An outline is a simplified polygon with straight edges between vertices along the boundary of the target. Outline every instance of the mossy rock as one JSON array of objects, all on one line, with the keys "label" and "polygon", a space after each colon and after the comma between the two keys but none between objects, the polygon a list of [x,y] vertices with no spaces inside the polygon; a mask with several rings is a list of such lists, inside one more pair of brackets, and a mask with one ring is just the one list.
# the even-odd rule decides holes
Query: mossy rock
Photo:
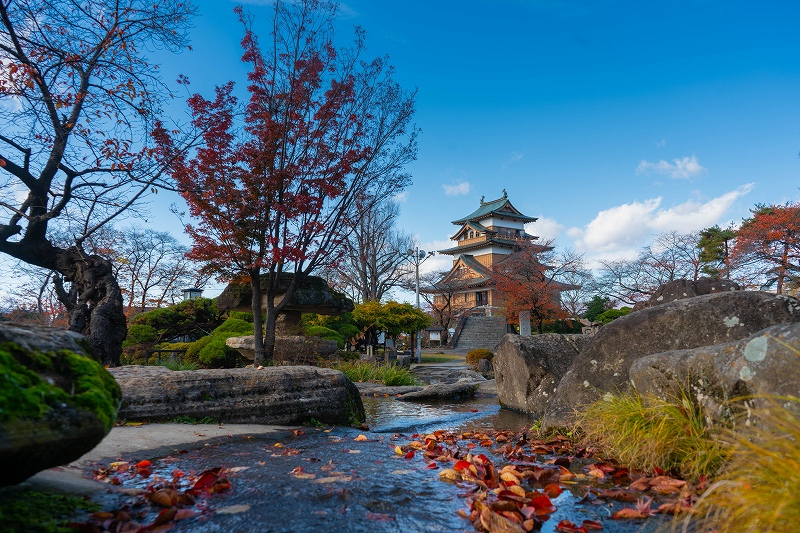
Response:
[{"label": "mossy rock", "polygon": [[121,392],[113,377],[90,353],[85,338],[79,334],[57,329],[0,322],[0,459],[11,471],[0,480],[0,486],[18,483],[39,471],[73,461],[96,446],[113,426],[121,399]]}]

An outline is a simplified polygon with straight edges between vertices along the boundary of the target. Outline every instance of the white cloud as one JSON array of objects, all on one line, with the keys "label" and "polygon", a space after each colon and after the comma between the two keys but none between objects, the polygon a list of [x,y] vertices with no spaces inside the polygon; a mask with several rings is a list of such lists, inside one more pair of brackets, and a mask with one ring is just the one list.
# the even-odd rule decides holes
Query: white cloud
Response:
[{"label": "white cloud", "polygon": [[420,267],[420,273],[426,273],[436,271],[449,271],[452,267],[454,256],[451,255],[439,254],[439,250],[447,249],[456,246],[456,242],[449,240],[439,240],[421,243],[420,248],[429,251],[438,252],[433,256],[429,257]]},{"label": "white cloud", "polygon": [[469,193],[471,189],[471,184],[468,182],[461,182],[454,185],[447,185],[443,184],[442,187],[446,196],[454,196],[465,195]]},{"label": "white cloud", "polygon": [[697,156],[693,156],[674,159],[672,163],[662,160],[655,163],[644,160],[640,161],[636,169],[637,174],[641,173],[654,172],[660,174],[667,175],[673,178],[682,179],[686,179],[703,173],[707,170],[698,163]]},{"label": "white cloud", "polygon": [[607,209],[598,213],[596,217],[583,228],[570,228],[566,234],[573,238],[577,249],[594,255],[612,257],[631,256],[655,234],[671,231],[686,233],[718,224],[736,200],[750,192],[755,185],[750,183],[703,203],[691,200],[672,207],[662,207],[662,197],[645,200],[641,202],[636,201]]},{"label": "white cloud", "polygon": [[408,198],[408,192],[409,191],[405,190],[403,191],[398,193],[393,196],[392,199],[397,202],[406,202]]},{"label": "white cloud", "polygon": [[543,217],[539,217],[537,221],[525,224],[525,229],[528,234],[535,235],[540,237],[539,242],[555,239],[564,232],[565,226],[559,223],[554,219]]},{"label": "white cloud", "polygon": [[657,148],[662,148],[666,146],[666,140],[662,138],[661,140],[655,142],[656,149]]},{"label": "white cloud", "polygon": [[501,169],[504,170],[511,164],[515,162],[520,161],[524,156],[525,155],[521,153],[513,150],[508,160],[502,165]]}]

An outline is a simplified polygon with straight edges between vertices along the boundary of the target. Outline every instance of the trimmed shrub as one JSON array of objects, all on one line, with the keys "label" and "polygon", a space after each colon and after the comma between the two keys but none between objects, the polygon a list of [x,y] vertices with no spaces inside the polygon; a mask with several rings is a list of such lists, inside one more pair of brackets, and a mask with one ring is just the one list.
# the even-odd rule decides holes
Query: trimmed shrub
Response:
[{"label": "trimmed shrub", "polygon": [[239,320],[243,320],[252,324],[254,319],[253,320],[253,315],[251,312],[235,311],[230,311],[228,314],[228,318],[238,319]]},{"label": "trimmed shrub", "polygon": [[212,335],[217,336],[220,334],[231,334],[227,337],[235,336],[253,335],[253,323],[239,318],[229,317],[219,326],[213,330]]},{"label": "trimmed shrub", "polygon": [[239,366],[241,361],[241,354],[236,350],[227,346],[225,342],[230,337],[253,335],[253,324],[243,319],[235,317],[230,317],[208,335],[190,344],[186,353],[185,362],[192,363],[197,363],[206,368],[230,368]]},{"label": "trimmed shrub", "polygon": [[336,341],[339,349],[344,348],[344,339],[340,333],[332,329],[322,326],[306,326],[304,332],[305,336],[317,336],[323,339]]},{"label": "trimmed shrub", "polygon": [[359,335],[361,331],[358,327],[352,324],[348,323],[342,323],[333,325],[331,328],[338,332],[345,340],[351,339]]},{"label": "trimmed shrub", "polygon": [[468,352],[466,356],[466,363],[474,367],[476,367],[478,363],[481,359],[487,359],[491,361],[494,355],[489,349],[483,348],[476,348]]},{"label": "trimmed shrub", "polygon": [[596,317],[596,321],[603,324],[607,324],[616,319],[626,315],[630,313],[631,309],[630,307],[623,307],[620,309],[610,309],[602,313]]},{"label": "trimmed shrub", "polygon": [[215,335],[211,339],[198,353],[198,359],[201,364],[208,368],[229,368],[238,366],[241,356],[238,350],[231,348],[226,345],[227,336]]},{"label": "trimmed shrub", "polygon": [[178,351],[187,350],[194,343],[190,342],[174,342],[170,343],[160,343],[155,346],[155,348],[163,350],[174,350]]},{"label": "trimmed shrub", "polygon": [[127,335],[125,340],[123,343],[123,347],[127,347],[135,344],[150,343],[155,342],[158,338],[158,331],[153,327],[146,324],[134,324],[128,327]]},{"label": "trimmed shrub", "polygon": [[190,344],[187,350],[185,357],[187,361],[192,362],[199,362],[199,353],[213,338],[212,334],[207,336],[202,337],[196,341]]}]

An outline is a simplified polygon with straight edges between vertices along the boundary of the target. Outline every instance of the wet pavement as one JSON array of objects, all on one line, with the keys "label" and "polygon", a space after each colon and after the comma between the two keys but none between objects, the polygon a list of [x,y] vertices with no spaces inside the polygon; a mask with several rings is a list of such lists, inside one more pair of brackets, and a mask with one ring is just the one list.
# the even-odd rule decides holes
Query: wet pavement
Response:
[{"label": "wet pavement", "polygon": [[[524,415],[499,408],[496,398],[479,398],[459,404],[410,404],[387,398],[364,398],[371,431],[348,428],[304,428],[290,432],[222,436],[198,449],[153,456],[150,476],[122,475],[122,485],[127,488],[145,488],[160,477],[168,481],[176,470],[189,474],[216,467],[224,467],[232,488],[199,501],[200,516],[176,523],[174,531],[221,532],[297,532],[338,531],[374,533],[475,531],[471,523],[460,514],[468,511],[466,498],[474,487],[441,481],[438,474],[420,454],[410,458],[397,453],[396,448],[435,430],[476,431],[526,428],[532,421]],[[557,523],[564,518],[577,523],[587,519],[602,522],[606,532],[625,533],[655,530],[655,523],[644,527],[641,520],[620,522],[608,519],[613,509],[607,504],[580,504],[588,486],[601,486],[594,479],[580,483],[562,484],[566,490],[552,501],[558,510],[542,525],[541,531],[553,532]],[[137,522],[146,524],[154,521],[160,509],[145,502],[132,508]],[[468,442],[461,442],[462,453],[485,453],[498,467],[504,464],[502,456],[493,455],[491,447],[467,449]],[[123,505],[127,498],[118,493],[104,496],[104,508]]]},{"label": "wet pavement", "polygon": [[[85,476],[117,459],[129,462],[117,472],[111,471],[105,481],[117,477],[118,486],[82,481],[81,491],[90,495],[108,511],[125,507],[136,523],[153,524],[161,509],[129,491],[191,479],[204,470],[221,466],[231,489],[198,497],[193,508],[199,515],[175,523],[173,532],[304,532],[333,531],[382,533],[447,532],[475,531],[471,522],[462,516],[469,513],[467,500],[475,486],[440,481],[439,470],[453,467],[446,460],[434,466],[419,453],[412,457],[397,453],[397,446],[406,448],[411,441],[438,430],[456,432],[488,432],[501,429],[524,430],[535,421],[524,415],[498,407],[497,397],[479,397],[463,402],[409,403],[383,397],[363,397],[369,431],[341,427],[297,428],[228,425],[158,425],[116,428],[108,440],[72,466],[61,469],[74,475],[80,469]],[[579,524],[586,519],[600,521],[608,533],[654,532],[659,522],[615,521],[608,517],[622,505],[616,502],[583,501],[589,488],[604,486],[600,481],[582,476],[582,480],[563,483],[564,492],[552,500],[557,509],[541,527],[541,531],[554,533],[557,522],[566,519]],[[455,443],[458,454],[485,453],[498,468],[508,463],[491,445]],[[144,459],[152,463],[145,478],[131,465]],[[65,479],[56,469],[36,476]],[[583,465],[576,460],[570,468],[580,473]]]}]

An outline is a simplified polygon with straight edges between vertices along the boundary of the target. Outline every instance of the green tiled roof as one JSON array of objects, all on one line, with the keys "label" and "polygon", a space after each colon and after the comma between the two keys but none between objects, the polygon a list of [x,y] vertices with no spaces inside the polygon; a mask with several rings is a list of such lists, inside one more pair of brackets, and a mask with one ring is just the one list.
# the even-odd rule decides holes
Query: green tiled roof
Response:
[{"label": "green tiled roof", "polygon": [[466,217],[452,222],[454,224],[458,225],[484,218],[492,216],[502,216],[519,220],[528,221],[536,221],[537,217],[529,217],[518,212],[509,201],[507,197],[504,196],[499,199],[486,202],[482,202],[480,207],[475,211]]}]

